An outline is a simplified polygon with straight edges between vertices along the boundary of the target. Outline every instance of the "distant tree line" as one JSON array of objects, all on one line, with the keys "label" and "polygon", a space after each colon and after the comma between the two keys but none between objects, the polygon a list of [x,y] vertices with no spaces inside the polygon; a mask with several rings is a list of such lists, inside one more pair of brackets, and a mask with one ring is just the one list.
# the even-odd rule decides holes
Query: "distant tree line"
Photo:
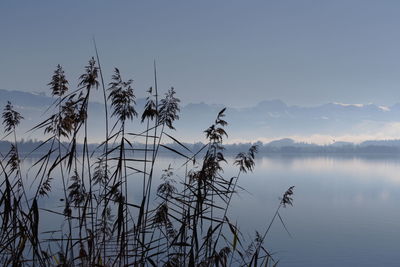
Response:
[{"label": "distant tree line", "polygon": [[[370,144],[369,142],[360,144],[331,145],[319,145],[313,144],[297,143],[290,145],[275,146],[268,143],[257,142],[255,143],[244,143],[226,144],[225,149],[226,153],[236,153],[244,150],[252,145],[256,145],[259,149],[259,153],[325,153],[350,154],[375,153],[379,154],[390,153],[400,153],[400,147],[390,142],[386,144]],[[36,154],[41,154],[49,150],[49,144],[45,144],[41,141],[29,139],[27,140],[22,139],[18,143],[19,151],[25,154],[32,154],[33,157]],[[203,147],[205,143],[199,142],[195,143],[180,143],[183,144],[192,151],[197,151]],[[0,142],[0,152],[3,153],[10,150],[11,142],[4,140]],[[179,143],[171,143],[167,146],[183,154],[187,153]],[[101,144],[93,143],[88,145],[89,151],[96,152]],[[175,153],[172,151],[161,147],[160,153],[168,154]],[[135,147],[140,148],[144,148],[146,144],[139,143],[135,143]],[[69,143],[65,142],[62,147],[66,150]],[[77,144],[77,148],[82,148],[83,144]]]}]

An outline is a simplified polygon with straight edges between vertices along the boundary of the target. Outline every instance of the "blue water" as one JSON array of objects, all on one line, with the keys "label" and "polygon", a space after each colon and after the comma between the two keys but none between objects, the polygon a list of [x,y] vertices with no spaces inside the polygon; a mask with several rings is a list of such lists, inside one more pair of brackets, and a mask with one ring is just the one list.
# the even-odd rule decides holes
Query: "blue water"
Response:
[{"label": "blue water", "polygon": [[[294,206],[281,209],[280,213],[291,235],[286,232],[279,220],[274,223],[267,237],[265,245],[273,255],[275,260],[279,260],[279,266],[399,266],[400,230],[400,157],[386,156],[362,157],[358,156],[276,155],[265,156],[258,155],[254,172],[242,175],[238,183],[245,189],[233,198],[229,214],[231,221],[236,222],[247,241],[254,237],[255,231],[264,232],[279,204],[279,198],[291,186],[295,186]],[[45,200],[41,201],[41,207],[52,209],[59,207],[61,211],[63,204],[59,200],[62,187],[59,181],[53,184],[53,193]],[[158,169],[166,169],[171,162],[176,171],[176,180],[183,179],[180,159],[162,156],[158,164]],[[132,177],[129,183],[130,202],[137,203],[140,199],[142,177]],[[58,229],[58,224],[54,222],[53,216],[42,212],[42,231]],[[227,163],[224,174],[227,179],[237,174],[237,168]],[[24,164],[28,167],[32,162],[26,160]],[[154,186],[160,183],[156,178]]]},{"label": "blue water", "polygon": [[279,201],[279,196],[291,185],[295,185],[294,206],[282,210],[281,215],[291,235],[287,233],[280,222],[276,221],[267,240],[267,246],[280,262],[280,266],[399,266],[400,232],[400,159],[389,157],[350,157],[298,156],[276,156],[264,157],[256,161],[256,169],[254,173],[242,177],[241,183],[251,194],[243,192],[232,204],[232,212],[244,232],[250,234],[257,229],[262,231],[271,219]]}]

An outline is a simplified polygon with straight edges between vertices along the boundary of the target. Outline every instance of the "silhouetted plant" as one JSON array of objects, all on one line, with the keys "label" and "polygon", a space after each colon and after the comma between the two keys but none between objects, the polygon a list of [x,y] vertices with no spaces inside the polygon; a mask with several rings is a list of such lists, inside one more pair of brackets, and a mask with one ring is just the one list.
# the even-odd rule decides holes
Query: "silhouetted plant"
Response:
[{"label": "silhouetted plant", "polygon": [[152,98],[152,89],[151,87],[148,91],[148,94],[149,92],[150,96],[148,96],[146,100],[147,100],[143,113],[141,117],[141,122],[143,123],[146,119],[150,120],[154,120],[159,114],[157,109],[156,104]]},{"label": "silhouetted plant", "polygon": [[51,87],[52,95],[61,96],[63,96],[68,90],[68,82],[66,79],[64,71],[61,66],[62,65],[57,65],[57,67],[55,71],[51,81],[51,82],[47,84]]},{"label": "silhouetted plant", "polygon": [[114,110],[111,116],[115,116],[119,119],[117,120],[123,122],[128,119],[132,120],[132,119],[138,115],[134,108],[135,101],[135,97],[133,92],[133,88],[131,86],[133,80],[123,81],[122,80],[119,69],[115,67],[115,72],[112,77],[112,81],[110,84],[110,93],[108,98],[111,100],[111,104]]},{"label": "silhouetted plant", "polygon": [[19,112],[15,111],[12,104],[8,101],[4,109],[2,116],[3,120],[3,124],[4,128],[6,134],[10,133],[10,132],[15,130],[15,129],[20,123],[20,122],[23,118],[20,114]]},{"label": "silhouetted plant", "polygon": [[85,68],[85,73],[80,76],[79,79],[80,81],[78,85],[84,88],[89,91],[90,89],[95,88],[97,89],[99,85],[98,78],[98,67],[96,67],[96,62],[93,56],[89,61],[88,65]]},{"label": "silhouetted plant", "polygon": [[172,86],[165,95],[165,98],[161,99],[158,110],[159,116],[159,124],[168,126],[171,129],[175,129],[173,126],[173,122],[178,119],[179,119],[178,112],[180,111],[179,104],[180,100],[174,96],[176,92]]},{"label": "silhouetted plant", "polygon": [[[293,204],[293,186],[285,192],[269,225],[263,234],[257,232],[248,249],[243,248],[245,241],[237,226],[229,220],[229,209],[233,195],[237,192],[239,176],[254,170],[257,146],[251,146],[249,150],[238,154],[232,163],[239,168],[237,175],[227,180],[222,173],[227,162],[224,152],[224,141],[228,136],[226,131],[225,108],[219,112],[213,124],[204,131],[207,142],[200,150],[193,152],[169,132],[175,129],[174,122],[179,119],[180,103],[172,86],[159,101],[156,66],[154,62],[154,86],[148,90],[149,95],[139,120],[143,125],[138,132],[129,132],[127,125],[134,122],[138,115],[132,81],[122,79],[119,69],[115,68],[107,91],[102,75],[97,48],[95,44],[97,62],[92,57],[78,80],[78,87],[71,92],[63,68],[58,64],[49,84],[51,94],[57,98],[52,106],[55,111],[46,119],[31,130],[42,130],[46,138],[40,146],[47,146],[49,150],[32,165],[38,169],[31,181],[33,190],[32,197],[28,198],[22,178],[15,130],[23,117],[8,102],[2,116],[6,135],[14,134],[14,141],[9,152],[0,161],[0,174],[3,180],[0,184],[0,260],[7,265],[70,266],[183,266],[270,266],[277,263],[264,245],[265,239],[276,217],[286,227],[279,213],[280,208]],[[90,137],[88,132],[89,106],[92,89],[100,87],[99,77],[103,88],[105,115],[105,139],[95,151],[89,151],[88,141]],[[55,175],[58,169],[62,180],[64,196],[60,200],[62,204],[53,209],[41,209],[65,220],[58,230],[39,234],[40,210],[38,199],[50,196]],[[153,182],[159,167],[158,153],[162,148],[184,159],[184,178],[180,180],[171,164],[161,174],[161,184],[153,189]],[[128,189],[129,180],[137,176],[143,179],[141,196],[132,197]],[[116,121],[112,128],[108,129],[108,107],[112,109],[111,116]],[[170,140],[177,146],[167,145]],[[143,142],[134,143],[138,139]]]}]

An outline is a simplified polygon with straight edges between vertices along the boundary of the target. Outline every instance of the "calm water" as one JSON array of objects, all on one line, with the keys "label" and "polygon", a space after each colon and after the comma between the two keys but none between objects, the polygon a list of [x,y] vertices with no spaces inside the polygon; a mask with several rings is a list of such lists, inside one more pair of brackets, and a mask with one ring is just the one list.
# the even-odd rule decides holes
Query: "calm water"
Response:
[{"label": "calm water", "polygon": [[[280,262],[280,266],[399,266],[400,230],[400,158],[386,157],[354,157],[300,156],[258,156],[254,173],[243,175],[238,182],[246,189],[233,199],[230,212],[232,220],[237,222],[244,236],[250,238],[256,230],[264,232],[279,203],[279,198],[289,186],[295,185],[294,206],[281,210],[281,214],[291,235],[291,237],[277,220],[268,236],[266,245]],[[140,180],[132,179],[130,186],[131,201],[138,202],[135,197],[140,195],[141,187]],[[162,156],[159,168],[165,168],[170,164],[180,166],[180,160]],[[51,209],[61,204],[57,196],[53,194],[43,205]],[[225,172],[226,178],[236,175],[238,169],[227,166]],[[53,184],[55,190],[61,189],[61,184]],[[48,222],[52,220],[44,214],[43,220]],[[47,223],[43,230],[49,230]],[[30,165],[28,160],[25,164]],[[179,170],[177,172],[179,181]]]},{"label": "calm water", "polygon": [[289,236],[279,222],[274,225],[268,240],[270,249],[281,261],[281,266],[399,266],[400,232],[400,159],[386,158],[328,157],[276,156],[260,158],[257,162],[256,169],[253,175],[248,175],[241,180],[242,184],[252,195],[244,193],[233,203],[233,213],[241,224],[244,231],[250,233],[256,229],[263,229],[272,216],[278,202],[278,198],[290,185],[295,185],[294,206],[284,209],[281,213],[292,236]]}]

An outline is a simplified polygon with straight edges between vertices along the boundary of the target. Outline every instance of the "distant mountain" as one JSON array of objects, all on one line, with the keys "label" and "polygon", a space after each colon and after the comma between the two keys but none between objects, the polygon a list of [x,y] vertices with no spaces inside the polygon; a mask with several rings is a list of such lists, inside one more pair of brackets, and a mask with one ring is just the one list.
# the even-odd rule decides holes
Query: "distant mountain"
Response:
[{"label": "distant mountain", "polygon": [[269,146],[276,147],[291,146],[295,145],[295,141],[291,139],[287,138],[283,138],[285,139],[276,140],[272,141],[266,144]]},{"label": "distant mountain", "polygon": [[[266,142],[287,137],[299,141],[298,137],[315,136],[327,136],[326,144],[336,143],[338,147],[346,144],[341,142],[354,140],[343,140],[342,136],[363,136],[363,140],[384,139],[395,139],[400,137],[400,103],[392,106],[380,106],[372,104],[354,104],[332,103],[309,107],[295,106],[290,106],[279,100],[265,100],[252,107],[240,108],[227,107],[225,120],[230,124],[226,127],[230,142],[244,142],[254,140],[262,140]],[[171,134],[186,142],[204,141],[204,130],[214,122],[216,115],[224,106],[220,105],[212,105],[204,103],[189,103],[181,107],[180,118],[175,124],[177,131],[171,131]],[[25,132],[47,117],[45,112],[55,99],[42,93],[33,93],[18,91],[0,90],[0,106],[4,106],[10,100],[21,113],[25,118],[18,133]],[[92,102],[89,108],[89,131],[95,142],[99,142],[104,135],[104,108],[102,103]],[[138,132],[143,129],[140,123],[137,119],[130,127],[130,130]],[[137,99],[137,112],[141,114],[146,99]],[[40,132],[26,134],[28,138],[43,138]],[[289,139],[279,141],[290,143]],[[312,139],[306,143],[314,142]]]},{"label": "distant mountain", "polygon": [[[2,110],[9,100],[12,103],[16,110],[20,112],[24,119],[18,129],[19,136],[30,139],[43,139],[43,130],[30,131],[34,126],[48,118],[53,112],[57,112],[54,109],[54,104],[57,98],[49,96],[44,93],[34,93],[18,91],[12,91],[0,89],[0,109]],[[92,142],[100,142],[104,136],[105,112],[103,103],[94,102],[90,102],[89,107],[89,119],[88,124],[89,133],[93,138]],[[145,99],[136,99],[137,109],[142,110],[145,103]],[[113,119],[111,119],[110,125],[112,125]],[[97,94],[101,92],[93,92]]]},{"label": "distant mountain", "polygon": [[48,106],[53,102],[52,98],[48,97],[45,93],[32,93],[13,90],[15,91],[10,91],[2,89],[0,89],[0,105],[4,106],[7,102],[8,101],[12,102],[15,106],[21,107],[28,108],[28,107],[33,108],[43,109],[43,106]]},{"label": "distant mountain", "polygon": [[[317,135],[326,136],[324,143],[331,143],[337,141],[357,141],[355,140],[334,140],[346,136],[359,136],[363,139],[371,139],[380,138],[392,139],[400,137],[400,103],[389,107],[370,104],[363,105],[359,104],[354,104],[330,103],[311,107],[289,106],[279,100],[261,101],[257,106],[238,109],[236,108],[228,108],[226,112],[226,118],[229,123],[228,132],[233,140],[264,140],[278,139],[284,137],[296,138]],[[192,104],[188,105],[183,109],[182,116],[182,120],[176,125],[183,126],[189,123],[193,124],[193,128],[189,130],[198,132],[210,123],[220,107],[203,104]],[[203,128],[198,127],[200,123]],[[197,118],[194,122],[192,118]]]}]

